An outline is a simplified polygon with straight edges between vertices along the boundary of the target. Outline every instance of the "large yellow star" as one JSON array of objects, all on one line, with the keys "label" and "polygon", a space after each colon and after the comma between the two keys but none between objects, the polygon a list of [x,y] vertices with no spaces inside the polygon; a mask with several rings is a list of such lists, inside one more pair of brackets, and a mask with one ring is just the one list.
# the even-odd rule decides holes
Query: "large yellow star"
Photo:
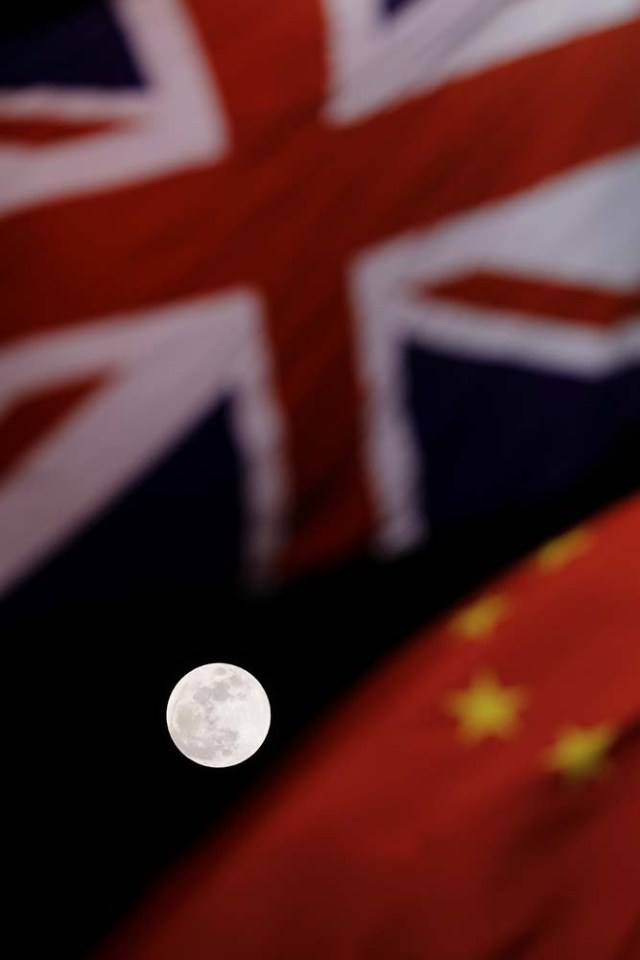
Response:
[{"label": "large yellow star", "polygon": [[525,694],[521,688],[503,686],[491,672],[478,674],[467,689],[452,694],[447,701],[447,711],[459,720],[458,734],[465,741],[474,742],[490,736],[507,738],[516,732],[519,722],[519,714],[525,702]]},{"label": "large yellow star", "polygon": [[555,742],[546,755],[547,765],[550,769],[560,772],[567,779],[573,781],[582,781],[595,778],[601,774],[606,767],[607,754],[615,738],[614,729],[609,724],[602,724],[589,728],[569,727],[560,733]]},{"label": "large yellow star", "polygon": [[467,639],[480,639],[491,634],[499,622],[506,618],[509,606],[505,598],[499,595],[487,595],[461,609],[451,618],[450,627],[455,633]]},{"label": "large yellow star", "polygon": [[541,547],[535,555],[536,563],[543,571],[550,572],[559,569],[587,551],[590,547],[592,542],[592,536],[588,530],[583,527],[579,527],[550,541]]}]

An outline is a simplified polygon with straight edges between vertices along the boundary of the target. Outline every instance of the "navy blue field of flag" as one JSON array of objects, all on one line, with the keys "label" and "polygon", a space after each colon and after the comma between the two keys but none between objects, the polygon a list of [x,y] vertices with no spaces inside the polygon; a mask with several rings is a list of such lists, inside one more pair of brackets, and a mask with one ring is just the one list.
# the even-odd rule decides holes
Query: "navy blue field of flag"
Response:
[{"label": "navy blue field of flag", "polygon": [[0,86],[9,87],[38,86],[113,90],[142,88],[146,82],[123,28],[112,9],[103,3],[91,3],[53,22],[31,27],[0,42]]},{"label": "navy blue field of flag", "polygon": [[521,508],[563,495],[607,457],[616,444],[640,427],[640,394],[637,370],[629,369],[600,380],[587,380],[492,362],[473,362],[412,345],[406,350],[407,394],[411,422],[424,470],[423,507],[430,530],[446,530],[472,518],[489,517],[511,508]]}]

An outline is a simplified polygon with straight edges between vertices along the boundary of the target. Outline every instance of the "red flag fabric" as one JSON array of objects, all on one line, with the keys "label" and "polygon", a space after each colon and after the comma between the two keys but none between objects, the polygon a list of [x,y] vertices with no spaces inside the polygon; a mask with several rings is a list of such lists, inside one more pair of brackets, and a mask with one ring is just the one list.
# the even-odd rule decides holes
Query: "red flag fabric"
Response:
[{"label": "red flag fabric", "polygon": [[107,954],[119,960],[250,960],[362,960],[366,958],[476,960],[525,957],[529,960],[635,960],[640,954],[640,521],[640,497],[542,547],[514,571],[477,594],[387,663],[303,746],[271,790],[165,888]]}]

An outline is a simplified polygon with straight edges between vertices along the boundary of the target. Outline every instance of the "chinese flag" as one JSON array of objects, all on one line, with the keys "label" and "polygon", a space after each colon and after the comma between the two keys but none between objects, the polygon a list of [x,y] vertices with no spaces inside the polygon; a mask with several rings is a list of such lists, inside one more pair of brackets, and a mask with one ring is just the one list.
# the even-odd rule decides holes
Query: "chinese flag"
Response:
[{"label": "chinese flag", "polygon": [[547,544],[510,574],[477,594],[385,664],[304,743],[268,789],[156,894],[139,916],[107,948],[106,955],[119,960],[419,960],[610,960],[640,959],[640,498]]}]

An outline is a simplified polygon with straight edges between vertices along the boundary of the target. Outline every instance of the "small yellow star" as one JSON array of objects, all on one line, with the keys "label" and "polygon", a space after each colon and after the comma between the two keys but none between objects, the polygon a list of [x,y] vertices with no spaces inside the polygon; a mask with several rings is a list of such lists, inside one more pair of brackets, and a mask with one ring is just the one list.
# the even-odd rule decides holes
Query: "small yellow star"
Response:
[{"label": "small yellow star", "polygon": [[614,740],[615,735],[612,727],[607,724],[602,724],[589,728],[569,727],[560,733],[555,742],[546,755],[548,767],[563,774],[569,781],[583,781],[598,777],[606,768],[606,756]]},{"label": "small yellow star", "polygon": [[516,732],[519,721],[518,715],[526,699],[521,687],[503,687],[492,673],[481,673],[475,677],[471,685],[465,690],[456,692],[449,697],[447,703],[447,711],[459,720],[458,734],[463,740],[474,742],[492,735],[507,738]]},{"label": "small yellow star", "polygon": [[579,527],[550,541],[541,547],[535,555],[536,563],[542,570],[549,572],[559,569],[587,551],[590,547],[592,542],[592,536],[586,528]]},{"label": "small yellow star", "polygon": [[478,639],[487,636],[492,633],[498,623],[505,619],[508,615],[509,605],[504,597],[499,595],[488,595],[463,608],[453,616],[450,622],[450,626],[453,631],[466,639]]}]

